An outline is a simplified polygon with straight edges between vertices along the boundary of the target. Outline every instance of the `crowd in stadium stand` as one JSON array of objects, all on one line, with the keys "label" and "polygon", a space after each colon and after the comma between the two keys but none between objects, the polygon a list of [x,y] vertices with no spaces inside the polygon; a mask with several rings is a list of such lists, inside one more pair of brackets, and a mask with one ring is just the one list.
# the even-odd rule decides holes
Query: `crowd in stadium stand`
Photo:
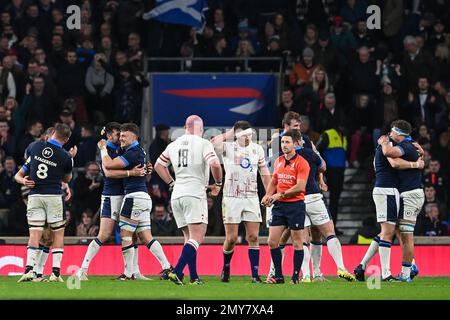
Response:
[{"label": "crowd in stadium stand", "polygon": [[[269,71],[278,72],[279,67],[271,61],[205,62],[189,60],[194,57],[282,57],[284,85],[273,126],[280,129],[284,114],[293,110],[301,115],[302,131],[310,136],[313,142],[326,149],[327,130],[335,129],[338,135],[346,137],[346,166],[371,171],[371,158],[378,137],[388,132],[390,123],[398,117],[409,121],[414,127],[414,137],[424,149],[426,166],[424,177],[426,201],[416,229],[416,234],[428,236],[446,235],[449,226],[450,97],[450,0],[394,0],[373,1],[359,0],[210,0],[205,29],[198,32],[195,28],[142,19],[142,14],[152,9],[157,1],[124,0],[100,1],[36,0],[0,0],[0,208],[6,212],[0,218],[0,235],[26,235],[26,190],[14,182],[13,175],[24,162],[24,150],[30,142],[41,139],[45,129],[57,122],[67,123],[74,130],[66,149],[78,144],[79,151],[75,159],[75,166],[83,169],[71,184],[73,198],[67,207],[68,226],[66,235],[95,236],[103,177],[96,161],[96,147],[100,126],[109,121],[140,123],[142,92],[149,84],[143,74],[147,71],[229,71],[236,72]],[[152,222],[155,235],[179,235],[170,213],[168,190],[154,172],[149,181],[149,189],[154,205]],[[149,157],[153,163],[169,142],[169,127],[160,125],[149,151]],[[81,8],[81,30],[68,30],[65,21],[66,6],[77,3]],[[207,235],[224,235],[220,209],[210,199],[210,222]],[[368,30],[366,9],[371,3],[381,6],[382,20],[381,30]],[[151,61],[144,71],[144,57],[185,57],[183,64]],[[338,182],[329,188],[342,189]]]}]

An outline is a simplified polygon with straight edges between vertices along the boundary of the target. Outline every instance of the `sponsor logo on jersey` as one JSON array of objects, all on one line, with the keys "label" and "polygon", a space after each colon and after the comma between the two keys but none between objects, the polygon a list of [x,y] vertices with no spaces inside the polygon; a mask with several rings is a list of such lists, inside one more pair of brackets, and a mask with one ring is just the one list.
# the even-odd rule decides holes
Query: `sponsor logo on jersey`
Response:
[{"label": "sponsor logo on jersey", "polygon": [[43,157],[48,159],[49,158],[53,156],[53,150],[51,148],[47,147],[43,149],[42,154]]}]

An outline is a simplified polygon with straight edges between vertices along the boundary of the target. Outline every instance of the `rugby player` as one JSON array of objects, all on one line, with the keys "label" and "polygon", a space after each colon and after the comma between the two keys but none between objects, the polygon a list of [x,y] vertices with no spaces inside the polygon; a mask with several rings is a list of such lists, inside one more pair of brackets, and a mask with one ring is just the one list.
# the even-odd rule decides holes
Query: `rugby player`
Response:
[{"label": "rugby player", "polygon": [[[87,273],[90,264],[100,249],[104,242],[108,240],[113,232],[119,217],[120,210],[124,196],[123,179],[129,176],[136,177],[141,177],[145,175],[145,167],[139,164],[131,170],[126,170],[122,169],[116,170],[107,170],[102,164],[102,169],[105,176],[100,209],[100,229],[97,236],[89,245],[80,269],[76,275],[80,281],[87,281],[88,277]],[[121,152],[119,138],[121,125],[116,122],[110,122],[102,130],[102,135],[106,134],[107,141],[106,144],[108,155],[113,159],[120,156]],[[138,258],[137,245],[134,246],[133,269],[132,279],[147,279],[139,272],[138,263]]]},{"label": "rugby player", "polygon": [[33,268],[36,264],[36,258],[39,251],[39,244],[46,221],[53,232],[53,243],[52,254],[53,258],[52,271],[49,281],[54,282],[64,282],[60,274],[60,267],[63,254],[65,221],[63,203],[62,182],[68,183],[72,177],[73,159],[78,149],[73,148],[68,152],[61,147],[68,142],[71,135],[71,128],[64,124],[56,124],[55,129],[50,139],[34,144],[29,150],[29,156],[24,165],[14,177],[17,182],[31,189],[28,200],[27,209],[27,216],[30,232],[27,254],[26,270],[18,282],[33,280],[34,276]]},{"label": "rugby player", "polygon": [[[409,282],[417,275],[418,270],[414,263],[414,249],[413,234],[417,216],[423,206],[424,200],[424,195],[422,187],[422,175],[421,170],[424,166],[424,162],[420,159],[423,152],[421,147],[411,139],[410,135],[411,131],[411,125],[407,122],[403,120],[397,120],[392,123],[392,127],[389,137],[383,136],[378,140],[379,144],[377,151],[382,153],[387,160],[391,170],[397,169],[391,173],[396,174],[397,180],[397,188],[400,194],[400,201],[401,203],[398,216],[398,230],[400,234],[399,238],[403,253],[402,271],[398,280],[402,281]],[[362,261],[355,269],[355,275],[359,281],[364,281],[364,272],[369,262],[373,257],[380,246],[380,239],[378,235],[374,239],[368,249]]]},{"label": "rugby player", "polygon": [[[211,142],[202,138],[203,130],[203,121],[198,115],[191,115],[185,121],[185,134],[168,145],[155,164],[155,169],[158,174],[173,190],[171,198],[171,205],[177,226],[182,230],[185,241],[181,255],[173,271],[169,273],[169,279],[177,285],[184,285],[183,278],[183,270],[187,264],[190,272],[190,284],[197,285],[203,284],[197,273],[197,251],[199,246],[203,241],[207,229],[208,215],[206,187],[209,179],[209,168],[216,183],[209,187],[212,196],[217,196],[222,186],[222,169]],[[168,169],[171,163],[175,172],[176,180],[173,179]]]},{"label": "rugby player", "polygon": [[133,266],[135,247],[133,243],[133,234],[136,233],[149,250],[157,259],[164,270],[171,268],[160,243],[152,237],[150,214],[152,206],[152,202],[147,190],[145,176],[131,176],[130,171],[137,166],[145,166],[146,162],[145,157],[145,152],[139,144],[138,140],[139,136],[139,128],[136,124],[130,123],[121,124],[120,131],[120,145],[124,150],[122,154],[112,159],[108,152],[107,141],[103,139],[99,141],[98,146],[101,152],[102,166],[107,170],[126,170],[127,174],[123,181],[125,196],[121,205],[119,226],[121,230],[122,247],[122,251],[124,262],[124,276],[119,279],[124,280],[133,280],[132,276],[135,271]]},{"label": "rugby player", "polygon": [[266,165],[264,149],[252,141],[253,129],[248,121],[237,121],[232,129],[213,138],[212,142],[218,153],[222,154],[225,171],[225,180],[222,204],[222,211],[226,237],[223,247],[223,253],[224,261],[222,271],[221,282],[230,282],[230,265],[238,235],[239,223],[244,222],[246,233],[246,239],[249,245],[248,252],[253,283],[263,283],[258,274],[259,264],[259,241],[258,237],[260,225],[262,221],[257,186],[257,174],[259,170],[265,190],[270,182],[270,173]]}]

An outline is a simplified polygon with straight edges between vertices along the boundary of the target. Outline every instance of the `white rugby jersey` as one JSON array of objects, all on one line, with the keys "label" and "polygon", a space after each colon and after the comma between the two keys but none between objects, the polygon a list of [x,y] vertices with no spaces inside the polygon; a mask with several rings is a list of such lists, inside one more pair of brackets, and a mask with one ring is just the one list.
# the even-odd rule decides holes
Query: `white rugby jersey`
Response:
[{"label": "white rugby jersey", "polygon": [[169,144],[164,152],[158,158],[157,162],[166,167],[172,163],[176,178],[173,192],[171,198],[175,199],[186,196],[190,196],[200,198],[206,198],[206,187],[209,181],[209,165],[211,161],[218,159],[211,142],[198,136],[185,134]]},{"label": "white rugby jersey", "polygon": [[249,198],[258,197],[257,186],[257,174],[259,167],[266,166],[265,154],[263,148],[259,145],[252,142],[246,147],[240,147],[236,141],[234,142],[224,142],[223,162],[225,169],[225,182],[223,195],[227,197],[244,198]]}]

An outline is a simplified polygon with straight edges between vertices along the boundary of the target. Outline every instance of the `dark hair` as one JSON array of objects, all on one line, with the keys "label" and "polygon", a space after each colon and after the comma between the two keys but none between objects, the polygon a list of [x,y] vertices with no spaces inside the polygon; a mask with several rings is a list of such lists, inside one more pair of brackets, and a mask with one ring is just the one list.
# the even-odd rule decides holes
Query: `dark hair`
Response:
[{"label": "dark hair", "polygon": [[139,128],[136,124],[132,123],[126,123],[121,125],[120,129],[122,132],[127,131],[134,133],[138,138],[139,136]]},{"label": "dark hair", "polygon": [[293,119],[300,121],[300,116],[297,112],[291,111],[290,111],[286,113],[283,118],[282,123],[283,126],[287,124],[288,125],[290,124],[291,120],[295,120]]},{"label": "dark hair", "polygon": [[121,129],[121,124],[117,122],[108,122],[103,128],[100,135],[109,134],[111,135],[113,132],[114,131],[120,131]]},{"label": "dark hair", "polygon": [[398,128],[407,134],[411,134],[412,128],[410,123],[404,120],[399,119],[392,122],[391,127],[396,127]]},{"label": "dark hair", "polygon": [[237,121],[234,125],[233,127],[234,131],[241,130],[245,130],[251,128],[253,128],[252,127],[248,121]]},{"label": "dark hair", "polygon": [[302,137],[300,131],[296,129],[292,129],[285,133],[283,136],[291,137],[294,143],[300,141]]},{"label": "dark hair", "polygon": [[58,123],[55,125],[54,132],[58,139],[64,140],[69,139],[71,135],[71,128],[67,125],[62,123]]}]

